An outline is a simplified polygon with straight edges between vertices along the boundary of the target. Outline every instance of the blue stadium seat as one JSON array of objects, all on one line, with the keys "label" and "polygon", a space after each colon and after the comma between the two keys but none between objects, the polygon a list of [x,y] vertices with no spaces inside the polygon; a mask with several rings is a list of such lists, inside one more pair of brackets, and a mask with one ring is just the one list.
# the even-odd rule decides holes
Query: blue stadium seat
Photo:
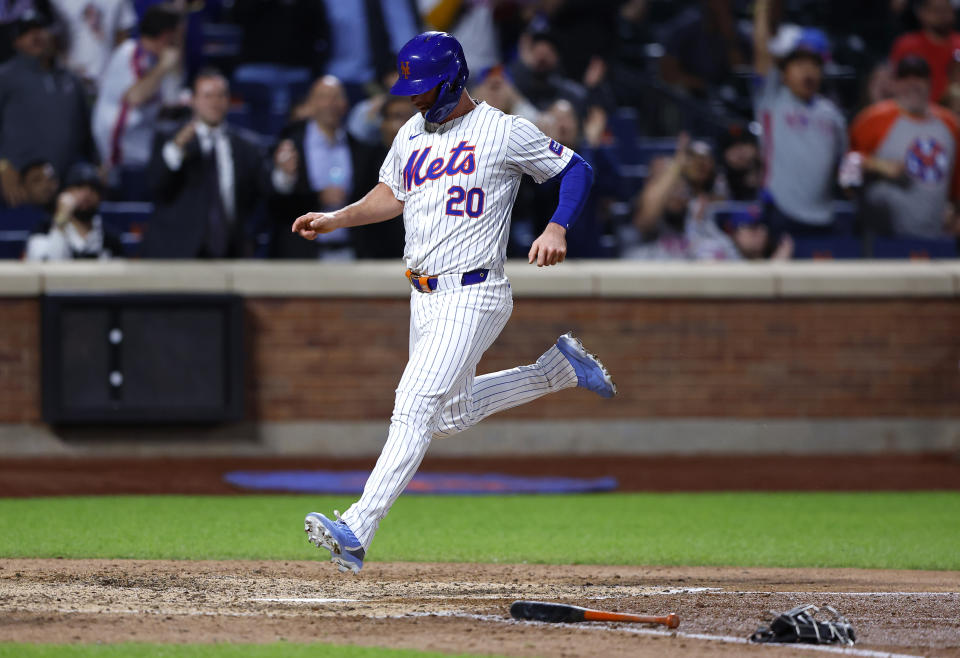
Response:
[{"label": "blue stadium seat", "polygon": [[21,259],[27,239],[31,232],[42,222],[50,218],[42,209],[35,206],[20,206],[15,208],[0,207],[0,259]]},{"label": "blue stadium seat", "polygon": [[124,256],[129,258],[139,256],[143,235],[148,225],[153,212],[153,204],[142,202],[105,202],[101,204],[100,213],[105,225],[119,234],[124,247]]},{"label": "blue stadium seat", "polygon": [[144,202],[151,199],[146,167],[138,165],[123,165],[116,168],[111,174],[111,185],[108,198],[120,202]]},{"label": "blue stadium seat", "polygon": [[254,130],[253,119],[249,106],[245,104],[240,104],[231,107],[228,112],[226,119],[229,124],[235,127],[242,128],[246,130]]},{"label": "blue stadium seat", "polygon": [[833,238],[812,238],[794,239],[794,258],[802,260],[809,259],[818,260],[855,259],[862,257],[862,243],[860,239],[849,237],[835,237]]},{"label": "blue stadium seat", "polygon": [[239,60],[243,36],[243,29],[237,25],[218,23],[202,23],[202,43],[201,52],[206,65],[214,66],[223,71],[227,72],[231,71]]},{"label": "blue stadium seat", "polygon": [[957,258],[958,254],[956,240],[952,238],[934,239],[908,238],[875,238],[873,245],[873,257],[880,259],[908,259],[917,260],[940,259],[950,259]]},{"label": "blue stadium seat", "polygon": [[834,222],[838,236],[851,236],[855,234],[856,216],[856,210],[853,203],[842,201],[835,201],[833,204]]},{"label": "blue stadium seat", "polygon": [[608,116],[608,126],[614,138],[617,149],[618,160],[624,164],[638,164],[639,151],[635,147],[638,141],[638,123],[636,110],[632,108],[620,108]]}]

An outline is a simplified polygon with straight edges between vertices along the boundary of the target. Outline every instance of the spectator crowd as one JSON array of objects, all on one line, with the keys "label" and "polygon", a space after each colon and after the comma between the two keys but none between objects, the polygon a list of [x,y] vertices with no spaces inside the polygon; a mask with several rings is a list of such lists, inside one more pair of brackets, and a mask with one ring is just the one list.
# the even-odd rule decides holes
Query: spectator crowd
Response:
[{"label": "spectator crowd", "polygon": [[[309,243],[288,231],[293,219],[306,211],[335,209],[362,197],[373,185],[394,137],[415,111],[409,99],[385,92],[396,78],[396,53],[407,40],[424,30],[447,30],[462,42],[471,72],[468,89],[474,98],[534,122],[554,140],[577,151],[596,171],[594,190],[568,237],[569,257],[671,260],[752,260],[815,257],[955,257],[960,233],[960,34],[955,0],[234,0],[0,0],[0,257],[39,260],[126,257],[182,259],[215,258],[399,259],[403,253],[403,219],[325,234]],[[515,203],[508,256],[524,256],[556,205],[557,187],[524,179]]]}]

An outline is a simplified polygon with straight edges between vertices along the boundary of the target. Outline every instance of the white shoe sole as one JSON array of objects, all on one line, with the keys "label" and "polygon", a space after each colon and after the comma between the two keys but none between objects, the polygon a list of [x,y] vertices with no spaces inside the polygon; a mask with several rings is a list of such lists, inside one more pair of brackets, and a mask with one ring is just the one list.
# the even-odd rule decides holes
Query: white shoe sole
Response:
[{"label": "white shoe sole", "polygon": [[353,563],[346,560],[341,556],[342,552],[340,545],[337,541],[320,521],[312,517],[305,518],[305,530],[309,542],[319,548],[329,551],[331,555],[330,561],[338,566],[339,571],[344,572],[351,571],[355,574],[359,573],[359,568]]}]

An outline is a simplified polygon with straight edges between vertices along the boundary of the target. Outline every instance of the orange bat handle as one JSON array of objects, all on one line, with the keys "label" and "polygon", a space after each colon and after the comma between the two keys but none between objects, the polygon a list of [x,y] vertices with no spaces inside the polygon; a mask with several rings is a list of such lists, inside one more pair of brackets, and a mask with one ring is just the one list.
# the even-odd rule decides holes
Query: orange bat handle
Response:
[{"label": "orange bat handle", "polygon": [[584,621],[607,621],[634,622],[664,625],[671,629],[679,627],[679,617],[675,613],[671,613],[665,616],[650,616],[592,610],[588,609],[584,611]]}]

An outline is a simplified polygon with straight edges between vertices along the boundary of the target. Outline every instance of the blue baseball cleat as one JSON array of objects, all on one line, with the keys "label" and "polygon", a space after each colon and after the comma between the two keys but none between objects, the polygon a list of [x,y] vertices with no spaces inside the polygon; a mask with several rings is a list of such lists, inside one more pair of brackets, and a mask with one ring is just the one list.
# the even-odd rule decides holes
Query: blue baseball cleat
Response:
[{"label": "blue baseball cleat", "polygon": [[559,337],[556,346],[573,367],[576,373],[578,386],[592,391],[605,398],[610,398],[616,395],[617,389],[609,373],[598,358],[586,351],[580,340],[574,337],[571,331]]},{"label": "blue baseball cleat", "polygon": [[305,530],[308,536],[308,541],[320,548],[330,551],[331,555],[331,562],[338,565],[339,571],[344,572],[351,569],[356,574],[362,569],[365,552],[361,544],[352,531],[340,517],[339,513],[335,511],[336,522],[319,513],[309,513],[305,519]]}]

